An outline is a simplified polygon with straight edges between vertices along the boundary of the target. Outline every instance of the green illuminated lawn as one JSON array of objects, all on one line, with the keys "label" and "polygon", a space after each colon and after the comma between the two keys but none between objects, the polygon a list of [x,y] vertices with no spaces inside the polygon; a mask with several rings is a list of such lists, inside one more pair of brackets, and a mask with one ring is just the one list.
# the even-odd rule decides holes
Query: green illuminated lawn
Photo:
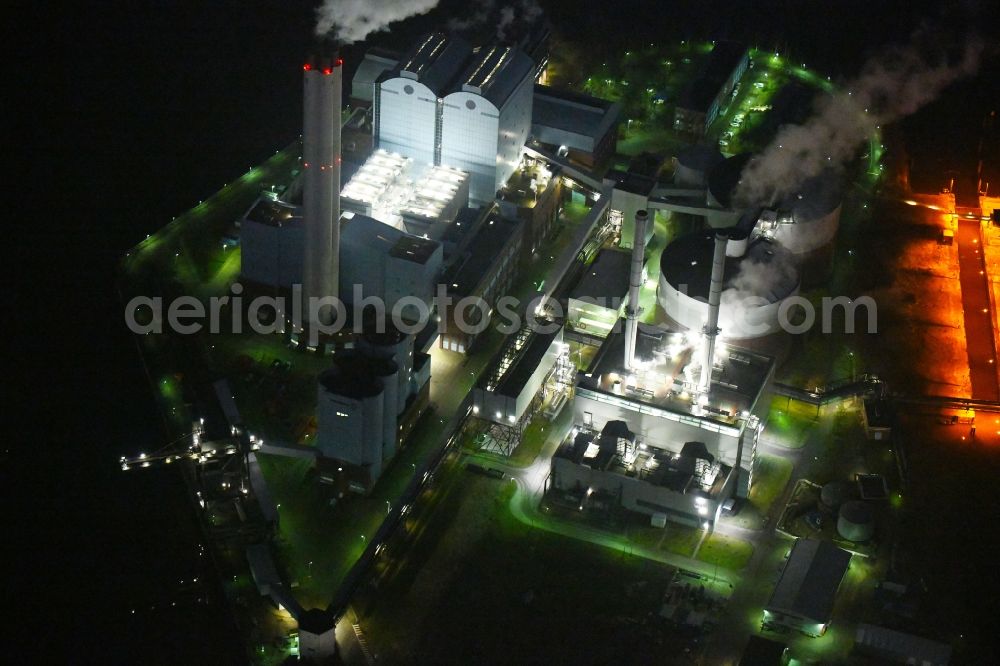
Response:
[{"label": "green illuminated lawn", "polygon": [[[646,524],[629,528],[628,539],[639,546],[672,553],[686,557],[693,557],[705,530],[674,523],[667,523],[666,527],[660,528],[651,527]],[[753,553],[753,546],[748,542],[720,534],[712,533],[706,537],[697,553],[696,560],[725,569],[738,570],[743,568]]]},{"label": "green illuminated lawn", "polygon": [[762,436],[768,443],[788,449],[798,449],[805,445],[807,432],[815,423],[817,413],[815,407],[779,396],[776,396],[772,401],[765,430]]},{"label": "green illuminated lawn", "polygon": [[752,485],[749,497],[750,502],[762,515],[766,515],[773,504],[782,494],[789,481],[792,470],[792,462],[776,456],[758,454],[752,477]]}]

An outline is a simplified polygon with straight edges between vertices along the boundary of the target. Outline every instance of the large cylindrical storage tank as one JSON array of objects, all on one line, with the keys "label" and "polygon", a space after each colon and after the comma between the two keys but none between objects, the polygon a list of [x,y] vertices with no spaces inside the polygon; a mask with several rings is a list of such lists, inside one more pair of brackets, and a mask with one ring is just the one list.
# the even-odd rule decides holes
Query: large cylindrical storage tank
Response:
[{"label": "large cylindrical storage tank", "polygon": [[369,466],[372,479],[380,476],[382,467],[384,428],[384,405],[385,393],[383,387],[379,385],[377,390],[363,399],[364,419],[363,441],[364,459]]},{"label": "large cylindrical storage tank", "polygon": [[857,543],[868,542],[874,534],[874,516],[869,504],[859,500],[853,500],[842,505],[839,512],[837,524],[837,530],[840,536],[850,541]]},{"label": "large cylindrical storage tank", "polygon": [[734,205],[733,194],[739,182],[742,171],[752,156],[748,152],[728,158],[709,169],[706,178],[706,204],[711,210],[706,211],[706,220],[709,226],[715,228],[734,226],[739,220],[742,210]]},{"label": "large cylindrical storage tank", "polygon": [[398,392],[399,388],[398,373],[398,366],[395,361],[384,358],[372,358],[371,365],[373,374],[381,383],[384,391],[383,420],[383,459],[387,460],[395,455],[398,438],[397,426],[398,408]]},{"label": "large cylindrical storage tank", "polygon": [[383,332],[367,331],[362,334],[358,341],[358,346],[366,355],[394,360],[398,366],[396,402],[396,413],[401,414],[411,393],[413,358],[413,337],[389,326]]},{"label": "large cylindrical storage tank", "polygon": [[[776,244],[764,238],[748,241],[742,256],[727,256],[719,322],[720,336],[724,339],[753,339],[780,331],[779,310],[783,302],[798,294],[799,282],[798,273],[789,254]],[[708,301],[715,233],[710,229],[678,238],[664,249],[661,258],[658,294],[658,302],[674,325],[683,330],[701,331],[707,322],[709,312]],[[742,241],[732,248],[733,254],[742,251]]]},{"label": "large cylindrical storage tank", "polygon": [[840,181],[836,174],[826,173],[806,180],[795,193],[787,197],[778,207],[776,225],[768,234],[788,249],[794,256],[805,285],[813,286],[826,281],[832,267],[837,232],[841,213],[842,195]]},{"label": "large cylindrical storage tank", "polygon": [[674,159],[674,185],[684,187],[704,187],[707,181],[707,173],[714,167],[725,159],[721,153],[713,146],[702,144],[695,144],[684,147]]},{"label": "large cylindrical storage tank", "polygon": [[710,206],[726,208],[733,208],[733,196],[741,177],[742,171],[752,157],[752,153],[741,153],[725,160],[713,166],[707,173],[707,183],[706,203]]},{"label": "large cylindrical storage tank", "polygon": [[318,444],[324,454],[357,465],[371,465],[373,478],[377,478],[381,468],[383,429],[381,420],[383,393],[381,382],[372,375],[368,368],[369,361],[352,350],[345,350],[334,355],[331,367],[319,375],[318,415]]},{"label": "large cylindrical storage tank", "polygon": [[844,503],[854,498],[854,493],[850,484],[845,481],[831,481],[822,487],[820,495],[820,502],[823,507],[833,512],[837,512]]}]

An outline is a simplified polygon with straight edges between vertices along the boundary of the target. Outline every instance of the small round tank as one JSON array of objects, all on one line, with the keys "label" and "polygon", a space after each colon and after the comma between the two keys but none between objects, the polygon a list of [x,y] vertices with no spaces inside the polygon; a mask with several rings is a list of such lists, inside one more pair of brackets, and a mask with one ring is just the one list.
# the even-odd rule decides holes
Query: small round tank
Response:
[{"label": "small round tank", "polygon": [[853,499],[853,494],[850,485],[844,481],[832,481],[822,486],[820,497],[820,501],[823,507],[836,513],[846,501]]},{"label": "small round tank", "polygon": [[857,543],[869,541],[872,537],[874,532],[874,518],[870,505],[860,500],[853,500],[843,504],[840,509],[837,525],[837,530],[841,537],[850,541]]}]

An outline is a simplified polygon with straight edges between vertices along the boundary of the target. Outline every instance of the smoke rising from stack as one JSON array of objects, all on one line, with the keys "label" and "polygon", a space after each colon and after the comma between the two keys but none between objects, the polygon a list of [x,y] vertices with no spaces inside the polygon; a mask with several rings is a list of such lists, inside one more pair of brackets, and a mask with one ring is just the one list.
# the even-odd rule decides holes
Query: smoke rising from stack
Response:
[{"label": "smoke rising from stack", "polygon": [[778,256],[767,262],[745,259],[740,263],[738,271],[721,295],[721,320],[720,327],[724,333],[738,330],[749,321],[748,313],[761,305],[774,285],[786,284],[797,272],[787,256]]},{"label": "smoke rising from stack", "polygon": [[508,32],[513,25],[519,20],[525,23],[530,23],[541,17],[544,12],[535,0],[515,0],[502,6],[497,15],[493,14],[498,4],[496,0],[480,0],[472,4],[472,13],[467,17],[460,19],[451,19],[448,23],[449,30],[459,31],[477,27],[495,21],[497,25],[496,38],[501,41],[506,40]]},{"label": "smoke rising from stack", "polygon": [[981,39],[967,36],[958,58],[949,59],[941,45],[932,43],[925,33],[915,34],[908,45],[892,47],[867,62],[857,78],[835,93],[818,97],[814,114],[803,124],[783,127],[765,150],[750,161],[743,171],[733,199],[741,205],[772,204],[797,191],[802,182],[829,169],[838,169],[854,158],[878,126],[892,122],[913,113],[936,98],[952,83],[975,72],[983,49]]},{"label": "smoke rising from stack", "polygon": [[439,0],[325,0],[317,10],[317,24],[315,30],[317,36],[324,37],[331,34],[342,44],[349,44],[363,40],[373,33],[387,29],[390,24],[413,16],[425,14],[437,6]]}]

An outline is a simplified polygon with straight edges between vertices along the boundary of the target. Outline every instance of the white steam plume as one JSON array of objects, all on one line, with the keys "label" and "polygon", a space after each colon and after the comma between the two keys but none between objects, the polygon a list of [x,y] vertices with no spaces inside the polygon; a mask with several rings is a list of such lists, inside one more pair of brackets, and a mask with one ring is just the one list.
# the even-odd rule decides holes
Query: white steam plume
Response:
[{"label": "white steam plume", "polygon": [[473,7],[473,12],[464,18],[451,18],[448,22],[448,28],[452,31],[459,31],[485,24],[489,19],[492,12],[496,4],[496,0],[480,0],[469,5]]},{"label": "white steam plume", "polygon": [[363,40],[371,34],[387,29],[390,24],[414,16],[424,14],[436,7],[439,0],[325,0],[317,10],[316,34],[321,37],[331,34],[342,44],[349,44]]},{"label": "white steam plume", "polygon": [[783,126],[766,149],[751,160],[744,169],[733,198],[742,205],[770,205],[796,191],[802,182],[831,168],[838,168],[854,158],[860,147],[872,134],[876,127],[909,115],[933,100],[948,86],[959,78],[973,74],[977,68],[983,46],[979,39],[968,39],[957,62],[928,62],[924,54],[940,50],[925,47],[918,36],[905,47],[895,47],[866,63],[858,77],[839,92],[817,99],[815,112],[804,124]]},{"label": "white steam plume", "polygon": [[504,41],[507,37],[507,32],[515,22],[531,23],[543,15],[543,11],[536,0],[512,0],[502,6],[498,13],[494,16],[494,11],[497,6],[497,0],[479,0],[470,4],[473,8],[471,14],[465,18],[449,20],[448,24],[449,30],[458,31],[476,27],[495,21],[497,25],[496,36],[497,40]]},{"label": "white steam plume", "polygon": [[788,294],[771,294],[775,286],[784,285],[795,279],[796,273],[787,256],[782,254],[773,257],[768,261],[758,261],[748,258],[741,262],[737,273],[721,294],[720,303],[720,327],[724,335],[747,333],[746,326],[759,323],[754,321],[751,313],[757,308],[774,299],[783,297]]}]

